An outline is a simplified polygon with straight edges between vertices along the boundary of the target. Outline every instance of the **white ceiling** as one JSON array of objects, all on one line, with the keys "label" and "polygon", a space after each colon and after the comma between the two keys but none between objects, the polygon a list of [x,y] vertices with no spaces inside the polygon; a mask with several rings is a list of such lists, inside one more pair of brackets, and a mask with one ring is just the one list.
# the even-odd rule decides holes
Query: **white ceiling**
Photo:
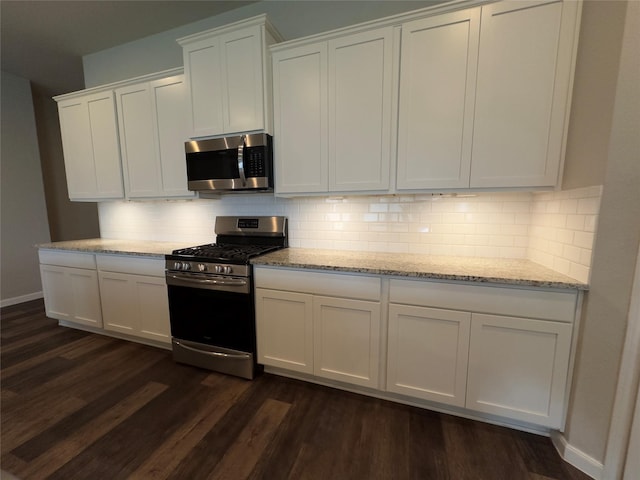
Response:
[{"label": "white ceiling", "polygon": [[1,64],[2,70],[31,80],[34,86],[52,95],[84,87],[81,56],[125,43],[253,3],[258,0],[247,1],[175,0],[166,1],[142,0],[0,0]]}]

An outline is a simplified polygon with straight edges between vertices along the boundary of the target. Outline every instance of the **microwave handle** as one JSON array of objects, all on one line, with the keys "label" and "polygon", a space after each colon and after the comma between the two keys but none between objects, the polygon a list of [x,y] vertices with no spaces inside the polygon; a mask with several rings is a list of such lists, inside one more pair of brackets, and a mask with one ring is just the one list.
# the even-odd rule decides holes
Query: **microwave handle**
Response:
[{"label": "microwave handle", "polygon": [[240,178],[242,182],[242,187],[246,186],[246,178],[244,170],[244,149],[246,145],[246,136],[242,134],[241,138],[242,142],[238,147],[238,157],[237,159]]}]

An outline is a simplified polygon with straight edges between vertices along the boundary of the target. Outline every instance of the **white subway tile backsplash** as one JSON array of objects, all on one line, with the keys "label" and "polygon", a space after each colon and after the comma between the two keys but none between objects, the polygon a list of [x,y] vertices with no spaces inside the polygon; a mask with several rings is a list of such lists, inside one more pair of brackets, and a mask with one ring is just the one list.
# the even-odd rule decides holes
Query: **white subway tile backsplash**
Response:
[{"label": "white subway tile backsplash", "polygon": [[429,194],[327,198],[316,197],[276,198],[271,195],[229,195],[214,199],[137,202],[106,202],[98,204],[101,234],[103,238],[112,238],[183,242],[197,244],[215,241],[214,228],[216,215],[286,215],[289,219],[289,244],[294,247],[356,250],[487,257],[527,258],[583,281],[587,281],[598,216],[601,187],[590,187],[571,191],[534,193],[480,193],[475,196],[433,195]]}]

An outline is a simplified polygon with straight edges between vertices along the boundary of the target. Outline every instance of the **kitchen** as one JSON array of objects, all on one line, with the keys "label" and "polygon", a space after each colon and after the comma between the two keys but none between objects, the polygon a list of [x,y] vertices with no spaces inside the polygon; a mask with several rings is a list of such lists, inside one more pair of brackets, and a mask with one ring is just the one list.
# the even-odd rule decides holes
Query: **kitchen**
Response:
[{"label": "kitchen", "polygon": [[[521,225],[531,225],[540,202],[548,201],[555,206],[570,198],[552,197],[563,193],[524,194],[520,193],[494,193],[461,198],[421,194],[375,197],[330,197],[317,200],[313,198],[227,197],[206,203],[184,201],[109,203],[99,203],[100,231],[104,237],[171,241],[207,242],[211,240],[214,216],[226,214],[285,214],[292,222],[290,245],[298,247],[407,252],[454,255],[467,254],[471,246],[481,257],[491,251],[496,256],[520,256],[525,246]],[[583,14],[575,81],[572,116],[567,144],[563,191],[587,187],[587,199],[594,195],[593,187],[604,184],[600,221],[591,272],[590,292],[597,291],[599,279],[605,285],[611,282],[609,269],[616,265],[615,283],[626,270],[626,284],[613,283],[613,288],[627,299],[617,299],[614,305],[627,305],[633,271],[633,261],[637,248],[637,224],[634,203],[628,200],[635,197],[632,170],[622,170],[619,175],[628,180],[615,183],[607,201],[607,181],[615,179],[616,169],[605,178],[604,170],[616,166],[611,157],[608,132],[600,126],[607,109],[615,114],[613,104],[617,72],[598,75],[602,52],[587,49],[588,45],[600,44],[609,34],[622,43],[622,32],[609,32],[594,19],[613,8],[597,2],[587,2]],[[583,452],[598,464],[604,460],[610,418],[597,413],[612,408],[620,354],[628,310],[619,311],[615,327],[610,323],[602,324],[598,310],[604,308],[593,296],[584,312],[582,345],[575,371],[573,401],[566,434],[570,453]],[[85,59],[85,82],[87,87],[164,69],[127,64],[135,71],[115,72],[113,66],[125,64],[110,56],[117,56],[119,49],[103,53],[105,60],[101,63],[98,54]],[[444,214],[484,214],[471,232],[457,219],[449,220]],[[616,264],[606,252],[598,261],[598,249],[604,235],[611,235],[610,245],[623,257]],[[419,235],[428,238],[427,242],[408,234],[427,217],[437,236]],[[190,238],[176,238],[175,222],[182,223]],[[507,231],[513,232],[487,239],[487,232]],[[601,81],[610,88],[595,96],[592,89],[602,87]],[[633,145],[623,144],[619,148],[633,153]],[[582,167],[588,158],[596,162],[588,168]],[[242,16],[228,20],[238,20],[252,16],[242,11]],[[135,51],[135,45],[120,54],[126,55]],[[631,165],[619,159],[623,168],[632,169]],[[630,243],[620,246],[620,239],[628,239]],[[419,216],[419,220],[411,220],[410,214]],[[592,385],[599,385],[598,392],[593,392]],[[611,222],[603,232],[603,222]],[[601,277],[597,274],[599,263],[602,270]],[[602,159],[609,157],[609,164],[605,165]],[[592,209],[582,214],[595,215]]]}]

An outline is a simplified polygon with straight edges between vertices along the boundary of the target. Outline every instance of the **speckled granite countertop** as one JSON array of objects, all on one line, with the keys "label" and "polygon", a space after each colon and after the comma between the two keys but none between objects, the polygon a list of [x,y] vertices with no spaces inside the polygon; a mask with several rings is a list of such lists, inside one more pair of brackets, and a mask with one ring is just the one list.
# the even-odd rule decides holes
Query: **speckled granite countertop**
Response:
[{"label": "speckled granite countertop", "polygon": [[544,267],[534,262],[524,259],[483,258],[438,256],[391,253],[325,250],[294,248],[287,248],[255,258],[251,261],[255,265],[312,269],[419,278],[528,286],[543,288],[557,288],[587,290],[588,285]]},{"label": "speckled granite countertop", "polygon": [[90,253],[101,253],[142,256],[162,257],[166,254],[170,254],[173,250],[193,246],[193,244],[168,242],[142,241],[128,240],[106,239],[97,238],[82,240],[57,242],[40,244],[36,245],[37,248],[85,252]]}]

